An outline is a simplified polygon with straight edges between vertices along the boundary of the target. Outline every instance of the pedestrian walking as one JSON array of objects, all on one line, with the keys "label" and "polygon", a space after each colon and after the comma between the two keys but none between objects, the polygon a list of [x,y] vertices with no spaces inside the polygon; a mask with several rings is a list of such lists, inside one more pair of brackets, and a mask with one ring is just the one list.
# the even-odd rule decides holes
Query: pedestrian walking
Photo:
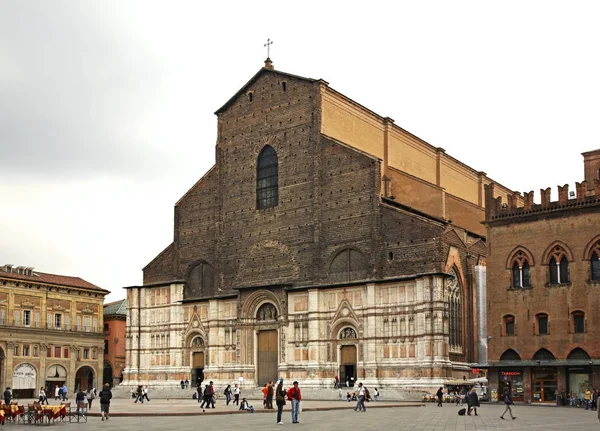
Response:
[{"label": "pedestrian walking", "polygon": [[231,397],[232,393],[231,386],[229,385],[228,384],[225,390],[224,389],[224,394],[226,398],[226,405],[230,405],[229,404],[231,400]]},{"label": "pedestrian walking", "polygon": [[282,418],[283,407],[286,403],[285,398],[286,392],[283,388],[283,379],[279,379],[279,382],[276,388],[275,392],[275,396],[277,408],[277,425],[283,425]]},{"label": "pedestrian walking", "polygon": [[89,388],[86,394],[86,398],[88,403],[88,410],[90,410],[92,406],[92,403],[95,398],[94,390]]},{"label": "pedestrian walking", "polygon": [[374,391],[374,401],[378,401],[379,397],[379,392],[377,388],[375,388]]},{"label": "pedestrian walking", "polygon": [[238,385],[239,384],[235,384],[233,392],[234,398],[233,404],[239,405],[240,389]]},{"label": "pedestrian walking", "polygon": [[437,392],[436,394],[438,401],[437,406],[439,407],[443,407],[443,387],[440,387]]},{"label": "pedestrian walking", "polygon": [[586,410],[590,409],[591,405],[591,398],[592,394],[589,388],[587,388],[584,396],[585,398],[585,410]]},{"label": "pedestrian walking", "polygon": [[143,399],[143,393],[142,386],[140,385],[138,385],[135,395],[135,402],[136,404],[139,400],[142,404],[144,402]]},{"label": "pedestrian walking", "polygon": [[188,389],[189,385],[189,381],[187,378],[184,383],[185,387],[185,389]]},{"label": "pedestrian walking", "polygon": [[144,398],[145,399],[149,402],[150,400],[148,396],[148,387],[149,386],[145,385],[142,390],[142,402]]},{"label": "pedestrian walking", "polygon": [[182,390],[185,388],[185,384],[184,380],[181,380],[180,382],[180,386]]},{"label": "pedestrian walking", "polygon": [[511,405],[513,405],[514,404],[510,395],[508,388],[505,388],[504,393],[504,397],[505,409],[500,418],[503,419],[507,411],[509,412],[512,419],[516,419],[516,416],[513,416]]},{"label": "pedestrian walking", "polygon": [[79,414],[83,414],[84,412],[81,408],[85,409],[86,402],[86,394],[81,387],[79,389],[76,394],[76,400],[75,398],[76,406],[76,412]]},{"label": "pedestrian walking", "polygon": [[109,419],[109,410],[110,402],[112,398],[112,393],[110,389],[110,386],[107,382],[102,389],[99,394],[101,411],[101,420],[104,421]]},{"label": "pedestrian walking", "polygon": [[44,403],[45,395],[44,387],[40,387],[38,394],[38,400],[40,404],[42,404]]},{"label": "pedestrian walking", "polygon": [[366,412],[366,408],[364,402],[365,402],[366,394],[366,389],[363,385],[362,383],[358,383],[358,386],[356,391],[357,399],[357,403],[355,407],[354,411],[361,411]]},{"label": "pedestrian walking", "polygon": [[46,405],[48,405],[49,404],[48,400],[48,396],[49,390],[48,386],[45,386],[44,389],[44,400]]},{"label": "pedestrian walking", "polygon": [[67,401],[68,399],[67,394],[68,396],[68,390],[66,384],[63,384],[62,389],[62,395],[63,401]]},{"label": "pedestrian walking", "polygon": [[61,395],[61,387],[60,387],[57,385],[54,390],[55,396],[55,400],[58,400]]},{"label": "pedestrian walking", "polygon": [[480,405],[478,397],[476,390],[476,388],[472,388],[467,400],[468,409],[467,414],[471,416],[471,411],[474,411],[474,415],[478,415],[477,412],[477,407],[480,407]]},{"label": "pedestrian walking", "polygon": [[334,379],[334,389],[339,389],[340,385],[339,386],[340,380],[339,382],[339,377],[336,375]]},{"label": "pedestrian walking", "polygon": [[292,414],[292,423],[299,423],[298,416],[299,416],[300,404],[302,399],[301,395],[301,391],[298,385],[298,381],[294,381],[292,386],[286,393],[289,400],[291,401],[292,405],[291,416]]}]

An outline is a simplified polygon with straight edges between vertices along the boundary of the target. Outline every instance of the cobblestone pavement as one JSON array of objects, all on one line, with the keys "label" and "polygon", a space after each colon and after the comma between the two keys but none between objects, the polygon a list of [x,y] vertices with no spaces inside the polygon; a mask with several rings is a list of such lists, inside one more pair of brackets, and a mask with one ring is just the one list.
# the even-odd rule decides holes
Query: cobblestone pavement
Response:
[{"label": "cobblestone pavement", "polygon": [[[165,430],[169,429],[187,431],[202,429],[207,425],[209,429],[224,430],[268,430],[280,428],[289,428],[311,430],[346,430],[350,429],[431,431],[446,430],[567,430],[571,431],[595,429],[599,428],[596,412],[565,408],[515,405],[513,411],[517,417],[517,420],[499,419],[503,409],[503,405],[485,405],[480,408],[478,416],[462,417],[457,415],[458,408],[448,405],[441,408],[429,404],[423,407],[381,408],[368,408],[366,413],[354,412],[350,406],[343,410],[319,411],[309,411],[300,413],[300,424],[292,424],[288,404],[284,413],[284,426],[276,426],[276,413],[211,415],[150,417],[145,415],[124,417],[113,417],[108,421],[102,422],[99,417],[90,417],[87,423],[73,424],[56,422],[55,428],[66,429],[78,428],[87,431],[94,431],[108,428],[135,431]],[[31,429],[29,426],[6,424],[3,431]],[[131,405],[132,410],[139,406]]]}]

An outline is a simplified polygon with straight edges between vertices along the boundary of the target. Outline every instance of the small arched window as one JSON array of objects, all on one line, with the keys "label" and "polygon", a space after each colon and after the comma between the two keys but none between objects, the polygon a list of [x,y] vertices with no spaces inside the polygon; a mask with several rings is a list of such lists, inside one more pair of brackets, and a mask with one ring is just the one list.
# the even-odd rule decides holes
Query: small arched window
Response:
[{"label": "small arched window", "polygon": [[503,317],[504,335],[507,336],[514,336],[515,334],[515,317],[512,315],[507,315]]},{"label": "small arched window", "polygon": [[537,331],[538,335],[544,335],[549,333],[548,330],[548,315],[545,313],[540,313],[536,315]]},{"label": "small arched window", "polygon": [[583,311],[577,310],[572,313],[572,318],[573,332],[576,333],[585,333],[585,314]]},{"label": "small arched window", "polygon": [[531,282],[530,263],[527,254],[522,250],[518,250],[512,257],[512,264],[511,268],[512,274],[512,288],[531,288]]},{"label": "small arched window", "polygon": [[600,254],[598,251],[594,251],[591,258],[591,280],[598,281],[600,281]]},{"label": "small arched window", "polygon": [[278,158],[275,150],[271,146],[267,145],[261,151],[258,157],[257,166],[257,178],[256,189],[257,209],[264,209],[278,206]]},{"label": "small arched window", "polygon": [[569,269],[569,262],[566,251],[559,245],[556,245],[551,252],[548,262],[549,266],[549,280],[551,285],[566,284],[570,282]]}]

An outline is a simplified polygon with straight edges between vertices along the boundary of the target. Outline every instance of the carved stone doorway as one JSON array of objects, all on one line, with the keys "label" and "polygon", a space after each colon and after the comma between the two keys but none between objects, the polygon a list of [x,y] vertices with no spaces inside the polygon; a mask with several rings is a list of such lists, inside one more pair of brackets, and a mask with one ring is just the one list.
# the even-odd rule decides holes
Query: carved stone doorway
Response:
[{"label": "carved stone doorway", "polygon": [[262,387],[266,383],[277,380],[278,376],[278,330],[262,330],[258,332],[257,343],[258,348],[257,353],[257,385]]},{"label": "carved stone doorway", "polygon": [[340,349],[340,378],[342,383],[350,387],[354,386],[357,376],[357,350],[356,345],[343,345]]}]

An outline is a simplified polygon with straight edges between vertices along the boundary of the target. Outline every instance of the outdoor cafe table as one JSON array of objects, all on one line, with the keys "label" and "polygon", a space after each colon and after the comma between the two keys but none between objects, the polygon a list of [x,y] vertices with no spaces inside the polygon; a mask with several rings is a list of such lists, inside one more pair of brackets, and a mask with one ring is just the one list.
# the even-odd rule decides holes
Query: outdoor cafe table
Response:
[{"label": "outdoor cafe table", "polygon": [[53,419],[57,419],[59,417],[63,418],[67,415],[66,406],[64,405],[43,405],[45,406],[40,406],[42,410],[47,411],[51,411]]}]

